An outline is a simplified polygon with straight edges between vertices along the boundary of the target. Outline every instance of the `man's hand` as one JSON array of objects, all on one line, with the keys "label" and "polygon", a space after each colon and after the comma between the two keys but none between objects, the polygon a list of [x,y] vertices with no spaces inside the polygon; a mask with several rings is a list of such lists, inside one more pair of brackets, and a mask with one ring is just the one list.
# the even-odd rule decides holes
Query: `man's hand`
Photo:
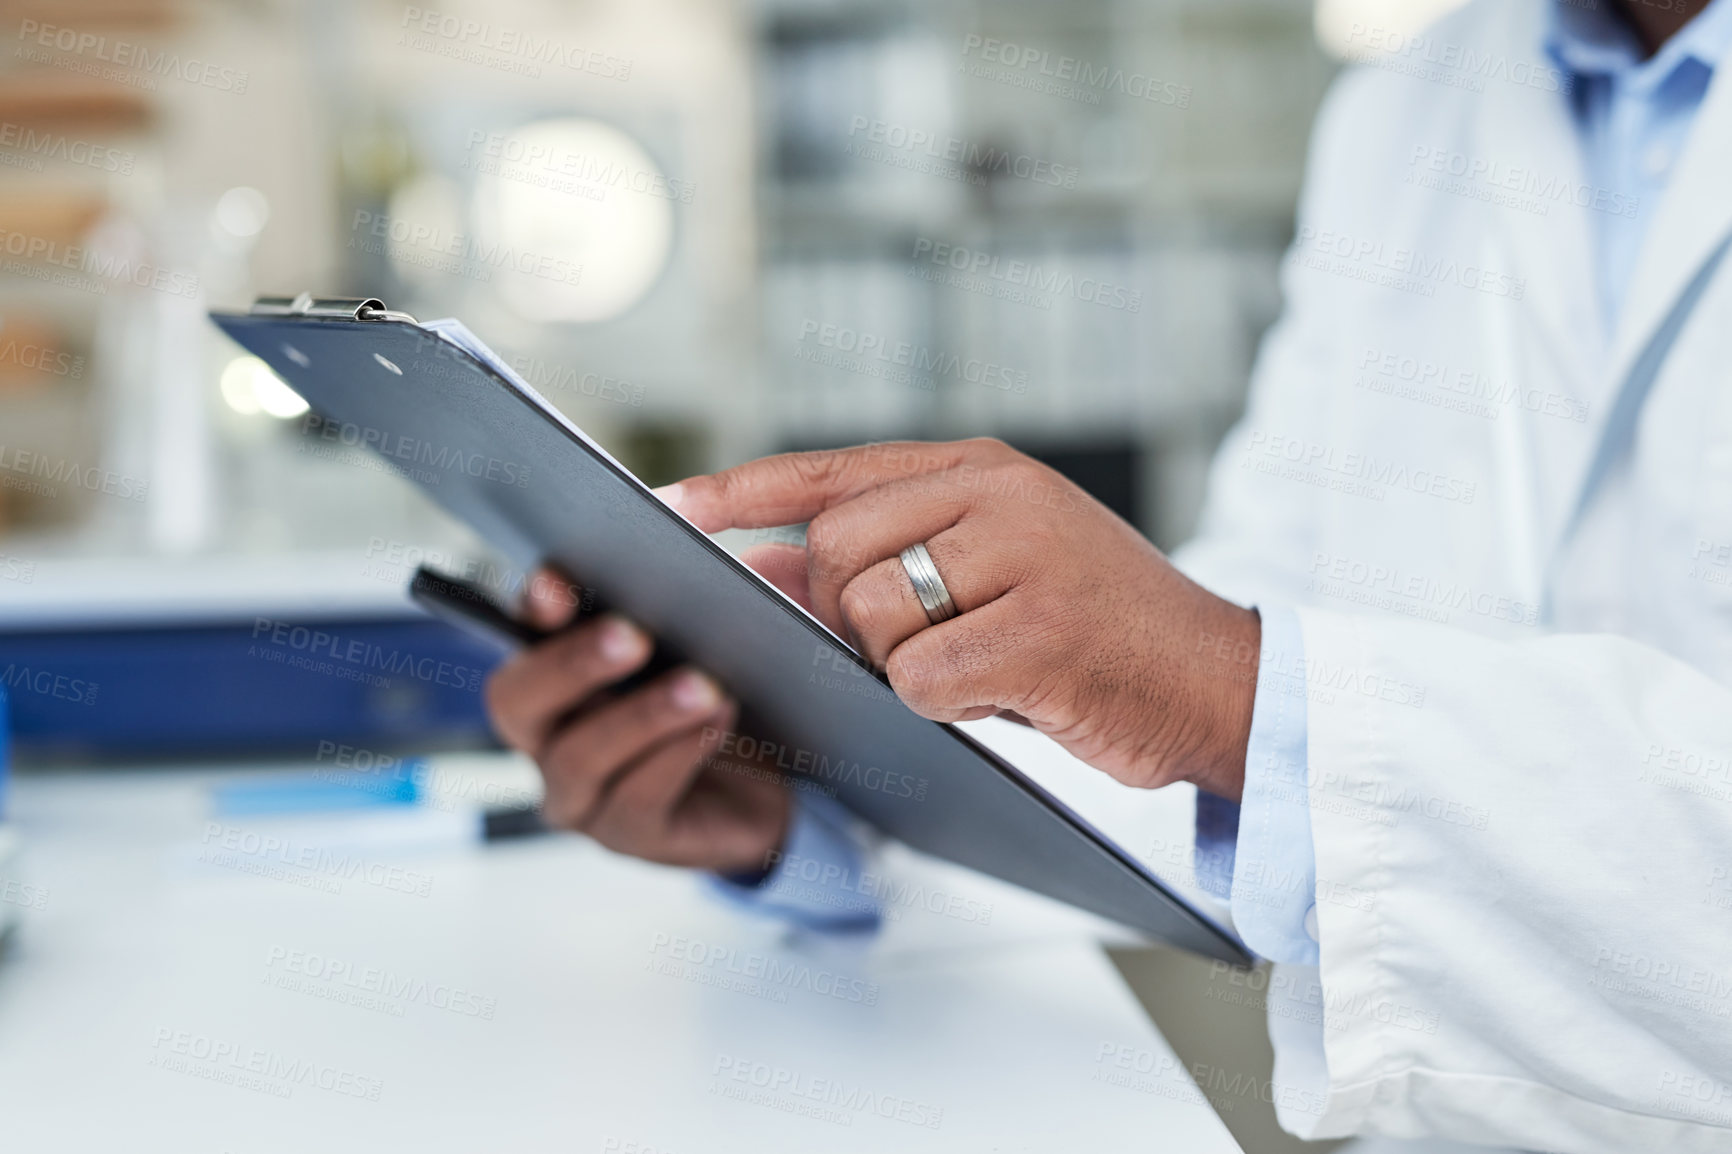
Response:
[{"label": "man's hand", "polygon": [[[1231,800],[1240,798],[1259,660],[1260,626],[1256,613],[1216,597],[1184,577],[1139,533],[1056,473],[994,440],[944,444],[901,443],[771,457],[665,488],[661,495],[704,532],[809,523],[806,547],[776,546],[760,549],[753,564],[812,607],[817,616],[885,670],[898,696],[919,714],[940,721],[969,720],[1006,710],[1018,715],[1086,762],[1131,785],[1152,788],[1183,779]],[[898,557],[903,548],[924,541],[960,613],[932,626]]]},{"label": "man's hand", "polygon": [[[657,862],[734,873],[762,870],[768,852],[781,845],[791,813],[790,793],[779,784],[731,771],[711,759],[735,720],[736,707],[711,680],[695,669],[678,669],[629,694],[616,694],[608,688],[643,666],[652,653],[652,639],[624,619],[609,616],[581,625],[514,657],[493,674],[486,687],[488,709],[500,737],[535,760],[546,782],[544,815],[550,824],[584,832],[611,849]],[[552,630],[569,622],[577,599],[559,595],[568,586],[543,574],[530,583],[524,610],[537,625]]]}]

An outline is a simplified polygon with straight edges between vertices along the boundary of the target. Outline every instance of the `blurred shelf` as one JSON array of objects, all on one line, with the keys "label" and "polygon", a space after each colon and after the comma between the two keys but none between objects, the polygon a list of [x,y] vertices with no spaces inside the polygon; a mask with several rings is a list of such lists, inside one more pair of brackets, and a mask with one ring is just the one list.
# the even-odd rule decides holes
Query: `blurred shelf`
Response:
[{"label": "blurred shelf", "polygon": [[[1286,192],[1260,187],[1250,196],[1244,183],[1223,181],[1215,189],[1166,197],[1164,202],[1113,197],[1081,197],[1045,207],[997,206],[989,213],[942,208],[926,213],[888,211],[868,204],[865,196],[843,199],[834,189],[783,184],[767,188],[760,196],[760,211],[776,223],[761,234],[765,258],[772,261],[822,253],[846,257],[907,257],[912,239],[923,236],[958,243],[984,233],[1000,246],[1031,240],[1073,239],[1086,246],[1110,239],[1122,245],[1133,234],[1140,244],[1245,245],[1263,248],[1284,246],[1292,234],[1294,189]],[[1232,183],[1238,194],[1222,191]]]},{"label": "blurred shelf", "polygon": [[10,313],[0,318],[0,401],[10,402],[19,397],[70,384],[81,384],[86,378],[87,357],[67,339],[63,327],[48,321],[40,315]]},{"label": "blurred shelf", "polygon": [[134,131],[150,125],[154,108],[149,94],[134,88],[46,68],[30,68],[0,74],[0,121],[37,129],[47,128],[91,134],[110,134]]},{"label": "blurred shelf", "polygon": [[36,241],[66,246],[78,244],[107,210],[106,199],[92,193],[62,188],[10,188],[0,200],[0,230],[9,233],[21,233]]},{"label": "blurred shelf", "polygon": [[3,0],[0,4],[0,21],[11,24],[28,19],[44,23],[75,26],[82,30],[95,28],[164,29],[174,24],[185,5],[179,0]]}]

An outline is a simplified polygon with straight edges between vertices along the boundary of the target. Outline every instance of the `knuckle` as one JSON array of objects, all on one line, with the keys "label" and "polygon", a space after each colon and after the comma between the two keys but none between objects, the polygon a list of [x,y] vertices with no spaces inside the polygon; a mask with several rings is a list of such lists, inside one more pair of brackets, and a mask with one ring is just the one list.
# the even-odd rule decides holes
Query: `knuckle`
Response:
[{"label": "knuckle", "polygon": [[993,460],[1000,460],[1022,456],[1001,439],[994,437],[974,437],[964,442],[970,454]]},{"label": "knuckle", "polygon": [[703,478],[694,478],[682,484],[693,484],[699,487],[699,492],[726,504],[734,503],[749,491],[755,473],[746,465],[723,470]]},{"label": "knuckle", "polygon": [[840,555],[845,548],[847,537],[840,522],[841,518],[831,509],[817,515],[808,525],[806,532],[806,548],[811,558],[814,570],[830,571],[841,561]]},{"label": "knuckle", "polygon": [[848,466],[849,457],[844,451],[825,450],[814,452],[793,454],[786,458],[796,475],[796,479],[810,486],[826,487],[843,477]]},{"label": "knuckle", "polygon": [[1052,521],[1044,517],[1031,515],[1020,520],[1016,528],[1017,547],[1012,555],[1025,565],[1033,567],[1058,562],[1069,556],[1062,547],[1062,536]]},{"label": "knuckle", "polygon": [[892,652],[886,664],[886,673],[895,692],[909,704],[925,704],[931,701],[940,676],[931,659],[917,648],[903,645]]},{"label": "knuckle", "polygon": [[856,580],[844,588],[839,598],[839,607],[845,621],[854,632],[863,639],[871,636],[880,618],[875,598],[865,589],[860,581]]}]

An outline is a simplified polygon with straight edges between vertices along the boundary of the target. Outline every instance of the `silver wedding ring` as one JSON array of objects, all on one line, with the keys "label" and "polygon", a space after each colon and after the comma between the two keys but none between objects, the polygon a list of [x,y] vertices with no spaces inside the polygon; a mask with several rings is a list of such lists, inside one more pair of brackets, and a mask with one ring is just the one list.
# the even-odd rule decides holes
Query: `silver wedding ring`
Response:
[{"label": "silver wedding ring", "polygon": [[900,560],[931,623],[935,625],[957,616],[958,610],[935,565],[924,543],[917,543],[906,548],[900,554]]}]

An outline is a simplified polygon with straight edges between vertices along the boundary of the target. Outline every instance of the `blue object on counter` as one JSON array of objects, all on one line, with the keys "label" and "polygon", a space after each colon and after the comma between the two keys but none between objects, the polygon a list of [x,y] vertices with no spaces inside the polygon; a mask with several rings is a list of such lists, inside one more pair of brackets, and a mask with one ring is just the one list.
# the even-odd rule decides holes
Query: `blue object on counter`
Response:
[{"label": "blue object on counter", "polygon": [[[290,646],[269,644],[253,622],[0,630],[0,667],[12,688],[11,736],[20,762],[212,758],[243,756],[311,757],[322,742],[334,741],[372,750],[496,747],[480,691],[482,679],[502,660],[500,652],[439,621],[422,618],[296,621],[298,634],[339,637],[346,648],[393,657],[393,670],[264,659],[302,656]],[[41,682],[45,691],[19,690]]]},{"label": "blue object on counter", "polygon": [[278,774],[220,784],[212,789],[215,816],[306,813],[417,805],[423,798],[417,781],[424,776],[425,763],[417,758],[398,762],[392,769],[379,771],[317,770],[307,773]]},{"label": "blue object on counter", "polygon": [[0,821],[4,821],[6,815],[10,764],[10,740],[9,705],[5,686],[0,683]]}]

